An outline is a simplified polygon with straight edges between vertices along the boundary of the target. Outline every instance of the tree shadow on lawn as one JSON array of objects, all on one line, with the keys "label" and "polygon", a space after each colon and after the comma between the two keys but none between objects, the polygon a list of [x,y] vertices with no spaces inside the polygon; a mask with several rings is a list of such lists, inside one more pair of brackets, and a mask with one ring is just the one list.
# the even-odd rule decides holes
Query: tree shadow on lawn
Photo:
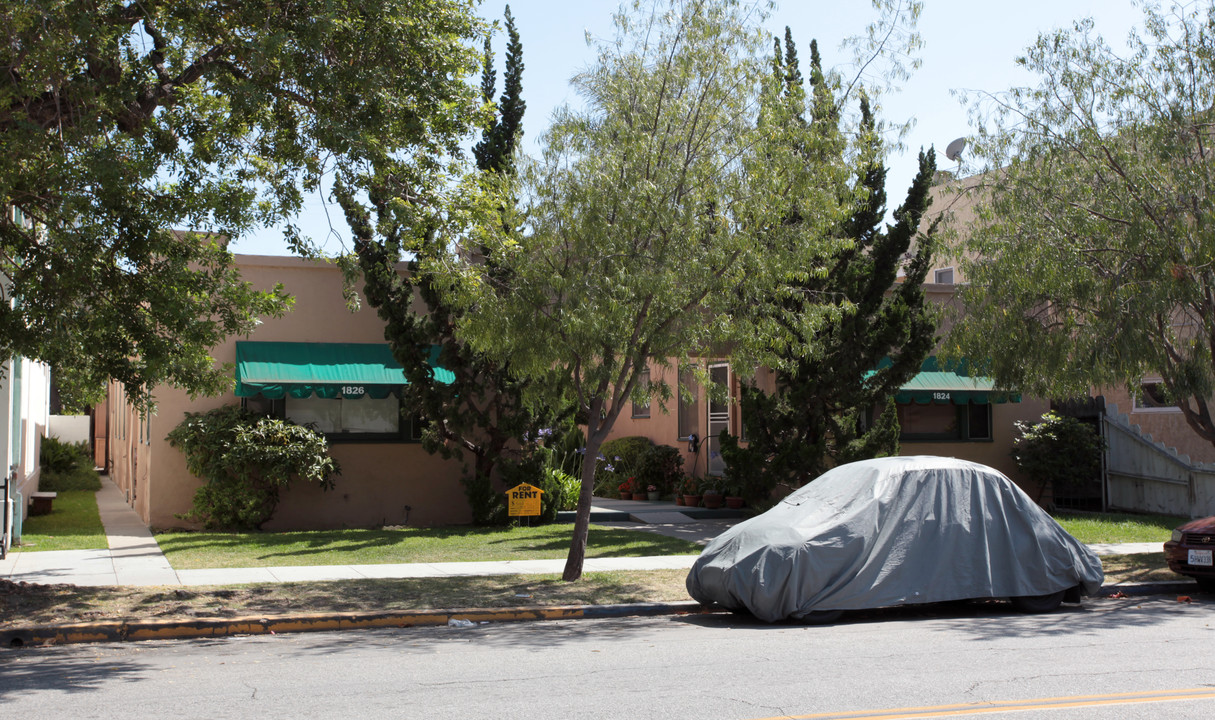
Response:
[{"label": "tree shadow on lawn", "polygon": [[[213,533],[187,534],[156,538],[162,550],[170,558],[176,553],[204,553],[210,551],[219,556],[238,554],[255,559],[312,555],[327,553],[356,553],[363,550],[390,548],[397,545],[416,544],[416,539],[394,531],[363,530],[359,531],[344,531],[340,537],[324,531],[248,533]],[[256,548],[262,552],[251,552],[249,548]]]},{"label": "tree shadow on lawn", "polygon": [[[592,526],[587,539],[587,556],[600,558],[658,556],[677,554],[699,554],[703,548],[691,542],[637,530]],[[569,550],[573,525],[560,525],[555,527],[566,528],[562,534],[545,539],[538,538],[528,545],[528,549],[537,551],[556,552]],[[511,541],[506,538],[491,540],[486,544],[501,544]]]},{"label": "tree shadow on lawn", "polygon": [[[188,533],[158,536],[158,541],[163,552],[171,558],[175,553],[200,553],[211,551],[221,557],[239,549],[241,554],[257,560],[334,553],[358,553],[365,550],[387,551],[400,545],[399,558],[377,558],[376,562],[435,562],[436,547],[446,542],[479,540],[486,546],[518,545],[519,550],[559,557],[569,548],[572,525],[556,524],[541,527],[549,528],[544,534],[522,537],[509,528],[462,527],[379,530],[301,531],[255,533]],[[685,541],[632,530],[594,527],[588,538],[587,557],[626,557],[697,553],[700,549]],[[427,556],[416,560],[410,556]]]}]

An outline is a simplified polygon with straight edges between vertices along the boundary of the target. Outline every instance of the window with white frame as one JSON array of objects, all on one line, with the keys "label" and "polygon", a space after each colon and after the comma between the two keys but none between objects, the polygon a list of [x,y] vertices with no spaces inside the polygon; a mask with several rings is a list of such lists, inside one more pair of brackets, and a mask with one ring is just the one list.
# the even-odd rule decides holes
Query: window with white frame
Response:
[{"label": "window with white frame", "polygon": [[1140,412],[1181,412],[1175,403],[1169,400],[1165,386],[1161,379],[1156,378],[1142,380],[1139,387],[1139,393],[1133,400],[1134,410]]},{"label": "window with white frame", "polygon": [[952,284],[955,282],[954,267],[945,268],[934,270],[934,283],[939,284]]},{"label": "window with white frame", "polygon": [[378,399],[368,396],[353,398],[325,398],[314,396],[296,398],[289,395],[281,399],[269,400],[260,396],[246,399],[246,408],[253,412],[286,419],[301,425],[311,426],[323,433],[329,442],[419,442],[426,423],[420,416],[404,417],[400,399],[393,395]]}]

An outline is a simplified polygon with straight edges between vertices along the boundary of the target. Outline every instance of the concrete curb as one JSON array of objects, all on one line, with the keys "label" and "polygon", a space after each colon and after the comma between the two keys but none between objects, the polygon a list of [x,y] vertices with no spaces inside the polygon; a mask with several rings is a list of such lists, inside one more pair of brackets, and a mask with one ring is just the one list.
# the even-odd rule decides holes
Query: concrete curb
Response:
[{"label": "concrete curb", "polygon": [[[722,613],[727,611],[715,608],[707,608],[694,601],[664,603],[643,603],[593,606],[538,606],[494,609],[489,608],[431,611],[397,611],[354,613],[318,613],[273,617],[249,616],[222,619],[121,621],[35,626],[0,631],[0,648],[97,642],[213,638],[241,635],[269,634],[396,627],[446,626],[453,620],[474,623],[585,619]],[[1186,595],[1198,593],[1196,583],[1182,582],[1135,583],[1103,586],[1097,596],[1104,599],[1119,593],[1129,597],[1160,595]]]},{"label": "concrete curb", "polygon": [[15,648],[40,645],[151,640],[213,638],[247,634],[268,634],[395,627],[412,627],[446,625],[453,620],[472,623],[605,618],[722,612],[706,608],[693,601],[671,603],[646,603],[598,606],[559,606],[427,611],[398,611],[355,613],[319,613],[274,617],[253,616],[189,620],[115,621],[15,628],[0,632],[0,647]]},{"label": "concrete curb", "polygon": [[1168,581],[1164,582],[1132,583],[1103,586],[1099,594],[1100,597],[1108,597],[1120,592],[1127,596],[1165,595],[1173,594],[1180,595],[1189,595],[1202,594],[1194,581]]}]

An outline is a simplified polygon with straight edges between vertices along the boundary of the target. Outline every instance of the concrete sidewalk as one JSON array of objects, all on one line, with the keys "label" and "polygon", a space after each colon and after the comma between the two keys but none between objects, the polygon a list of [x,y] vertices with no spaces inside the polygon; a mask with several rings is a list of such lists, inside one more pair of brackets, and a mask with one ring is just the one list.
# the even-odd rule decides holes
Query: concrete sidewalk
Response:
[{"label": "concrete sidewalk", "polygon": [[110,585],[152,586],[182,584],[179,578],[168,562],[151,533],[134,510],[127,505],[121,491],[107,478],[102,478],[102,488],[97,494],[98,511],[107,536],[108,549],[97,550],[25,552],[18,550],[12,551],[0,563],[0,578],[43,584],[62,583],[91,586]]},{"label": "concrete sidewalk", "polygon": [[[0,563],[0,579],[43,584],[64,583],[86,586],[120,585],[133,586],[215,585],[373,578],[399,578],[522,574],[558,574],[564,569],[565,559],[488,562],[422,563],[173,570],[152,535],[113,483],[103,478],[103,488],[97,495],[99,512],[108,538],[108,550],[12,552]],[[727,518],[692,519],[677,516],[677,506],[670,504],[605,501],[602,508],[608,518],[647,516],[644,521],[617,519],[596,522],[602,525],[654,532],[704,544],[738,520]],[[586,572],[690,568],[697,555],[585,559]],[[1099,555],[1162,552],[1161,543],[1092,545]]]}]

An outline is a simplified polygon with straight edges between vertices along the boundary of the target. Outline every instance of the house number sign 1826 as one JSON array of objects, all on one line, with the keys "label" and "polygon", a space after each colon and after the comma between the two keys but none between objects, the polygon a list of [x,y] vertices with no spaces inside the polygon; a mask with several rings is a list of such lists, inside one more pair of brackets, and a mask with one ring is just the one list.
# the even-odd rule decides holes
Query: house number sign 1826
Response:
[{"label": "house number sign 1826", "polygon": [[365,390],[364,386],[342,386],[342,395],[346,397],[358,397],[365,394]]}]

